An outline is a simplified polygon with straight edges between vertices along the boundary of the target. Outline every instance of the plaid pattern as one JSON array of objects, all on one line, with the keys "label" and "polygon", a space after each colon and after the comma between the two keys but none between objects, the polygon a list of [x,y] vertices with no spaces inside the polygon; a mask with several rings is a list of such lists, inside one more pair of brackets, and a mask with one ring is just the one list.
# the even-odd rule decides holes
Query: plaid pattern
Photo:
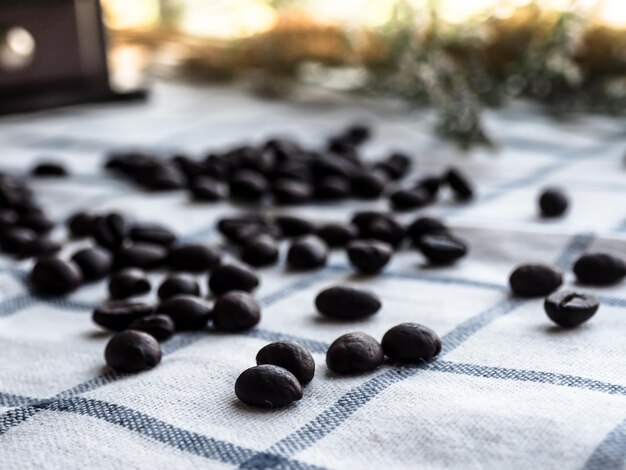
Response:
[{"label": "plaid pattern", "polygon": [[[163,345],[164,357],[158,368],[138,375],[115,374],[104,367],[103,352],[108,336],[90,322],[91,309],[106,297],[105,282],[87,286],[65,299],[34,298],[27,290],[28,263],[0,259],[0,457],[2,468],[460,468],[551,468],[626,469],[626,358],[623,335],[626,324],[626,286],[583,289],[599,296],[602,304],[596,318],[580,328],[566,331],[550,326],[540,300],[510,298],[506,281],[514,265],[527,261],[551,261],[565,269],[567,286],[573,285],[571,262],[591,248],[626,255],[624,212],[626,183],[621,161],[626,142],[624,123],[592,116],[573,123],[556,123],[521,105],[488,115],[488,124],[502,145],[497,156],[477,149],[468,157],[430,136],[430,114],[412,114],[391,104],[330,102],[324,108],[311,105],[304,99],[289,104],[258,101],[232,89],[204,89],[159,84],[149,106],[106,105],[7,118],[0,121],[2,168],[20,172],[44,155],[66,161],[74,175],[71,179],[32,181],[42,201],[59,221],[78,208],[102,211],[113,209],[172,226],[187,240],[217,242],[214,220],[235,210],[227,204],[190,204],[182,193],[146,195],[98,171],[104,151],[136,144],[167,153],[179,149],[196,152],[250,138],[285,132],[313,144],[337,130],[336,126],[364,118],[373,123],[378,136],[367,148],[368,159],[394,147],[418,155],[417,172],[439,172],[452,163],[463,166],[480,188],[477,200],[465,206],[444,201],[425,212],[443,217],[471,245],[471,254],[455,267],[427,268],[415,251],[396,257],[382,276],[368,280],[353,276],[343,253],[333,253],[328,267],[312,273],[286,274],[282,266],[262,270],[262,285],[257,294],[264,308],[260,326],[244,334],[229,335],[208,331],[178,334]],[[443,351],[435,362],[398,368],[387,366],[364,376],[337,378],[328,373],[323,360],[329,343],[344,332],[361,330],[380,338],[389,327],[404,321],[422,322],[443,335]],[[299,404],[276,412],[251,409],[235,400],[233,389],[237,374],[254,364],[255,353],[267,342],[287,338],[299,341],[313,352],[319,368]],[[314,313],[313,298],[321,288],[343,281],[374,289],[383,299],[383,311],[368,320],[345,324],[324,320]],[[535,201],[539,188],[552,184],[566,188],[572,197],[572,210],[564,219],[545,221],[537,219]],[[380,203],[353,203],[300,207],[294,212],[320,220],[345,220],[354,209],[386,206]],[[73,242],[65,248],[66,255],[85,243]],[[163,274],[154,274],[155,286]]]}]

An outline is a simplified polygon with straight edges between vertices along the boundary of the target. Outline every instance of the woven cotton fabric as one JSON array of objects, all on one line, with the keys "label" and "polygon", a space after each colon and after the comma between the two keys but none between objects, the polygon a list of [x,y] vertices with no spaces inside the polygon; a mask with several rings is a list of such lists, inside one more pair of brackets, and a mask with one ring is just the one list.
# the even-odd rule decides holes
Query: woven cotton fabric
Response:
[{"label": "woven cotton fabric", "polygon": [[[233,144],[287,134],[314,146],[356,119],[371,123],[377,135],[365,150],[365,158],[376,158],[395,148],[415,155],[415,174],[444,171],[451,164],[461,167],[477,185],[477,197],[469,204],[457,204],[445,193],[438,204],[419,213],[440,216],[470,245],[470,255],[454,266],[432,269],[415,250],[399,253],[380,277],[354,277],[343,252],[333,253],[326,268],[299,274],[285,272],[283,264],[260,271],[262,285],[255,294],[263,306],[262,322],[244,334],[220,334],[209,330],[179,334],[163,344],[163,360],[154,370],[135,375],[117,374],[106,368],[102,352],[110,335],[91,322],[92,308],[106,298],[106,282],[86,286],[64,299],[33,298],[26,285],[31,264],[0,257],[0,467],[4,469],[142,469],[233,468],[372,469],[389,468],[626,469],[626,283],[604,288],[576,286],[570,265],[582,252],[602,250],[626,257],[626,172],[622,160],[626,146],[626,126],[617,120],[589,117],[566,123],[551,120],[522,104],[487,114],[487,126],[500,144],[496,154],[478,148],[467,155],[432,136],[432,115],[415,113],[387,103],[359,103],[330,100],[323,107],[303,100],[290,103],[259,101],[237,90],[158,84],[148,105],[97,105],[0,119],[0,167],[20,175],[43,156],[65,162],[73,175],[66,179],[38,179],[31,182],[42,203],[59,222],[78,209],[102,212],[116,209],[139,220],[160,222],[173,228],[187,241],[221,243],[214,227],[217,218],[240,210],[227,203],[193,204],[183,192],[144,193],[100,170],[107,151],[138,146],[168,155],[178,150],[194,155]],[[325,366],[325,350],[335,338],[350,331],[364,331],[380,339],[387,329],[407,320],[428,325],[443,337],[443,349],[436,361],[402,368],[386,365],[368,375],[336,377]],[[268,342],[290,338],[310,348],[317,363],[316,375],[300,402],[282,410],[259,410],[243,405],[234,396],[234,382],[241,371],[254,365],[256,352]],[[506,280],[516,264],[533,261],[554,263],[564,269],[565,285],[599,296],[602,305],[593,320],[574,330],[556,328],[543,313],[543,299],[511,298]],[[382,298],[383,311],[367,320],[345,323],[327,321],[315,313],[313,301],[320,289],[341,282],[372,289]],[[384,200],[372,203],[350,202],[266,211],[296,214],[320,221],[347,221],[354,210],[387,207]],[[571,196],[571,209],[563,219],[543,220],[537,216],[536,199],[541,188],[555,184]],[[68,256],[87,241],[67,243],[61,255]],[[157,286],[164,273],[153,274],[153,286]],[[198,276],[205,294],[207,277]],[[400,216],[407,223],[416,213]],[[62,225],[54,234],[63,237]]]}]

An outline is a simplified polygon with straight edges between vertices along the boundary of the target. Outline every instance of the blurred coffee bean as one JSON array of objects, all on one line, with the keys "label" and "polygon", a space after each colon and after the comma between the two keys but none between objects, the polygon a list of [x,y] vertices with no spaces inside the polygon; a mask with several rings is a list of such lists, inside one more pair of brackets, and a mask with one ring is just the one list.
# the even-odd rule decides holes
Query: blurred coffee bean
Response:
[{"label": "blurred coffee bean", "polygon": [[81,272],[77,265],[73,262],[68,262],[56,257],[50,257],[38,260],[31,271],[30,280],[35,291],[42,294],[49,295],[64,295],[73,291],[79,287],[83,280]]},{"label": "blurred coffee bean", "polygon": [[92,320],[97,324],[105,328],[117,331],[122,331],[128,328],[133,322],[154,312],[154,306],[140,302],[118,301],[110,301],[96,308],[92,315]]},{"label": "blurred coffee bean", "polygon": [[440,220],[436,218],[425,216],[420,216],[413,221],[407,228],[407,234],[410,239],[413,246],[418,246],[422,237],[426,235],[438,235],[447,234],[449,231],[448,227]]},{"label": "blurred coffee bean", "polygon": [[176,242],[177,238],[176,234],[169,229],[161,225],[153,223],[137,223],[132,226],[129,233],[129,238],[135,242],[143,242],[165,246],[169,246]]},{"label": "blurred coffee bean", "polygon": [[387,175],[383,172],[374,170],[375,171],[362,172],[355,175],[351,181],[352,193],[357,197],[364,199],[376,199],[382,194],[388,181]]},{"label": "blurred coffee bean", "polygon": [[387,264],[390,260],[393,254],[393,247],[388,243],[377,240],[354,240],[347,245],[347,252],[350,263],[354,266],[357,271],[363,274],[375,274],[381,271]]},{"label": "blurred coffee bean", "polygon": [[231,198],[246,202],[259,202],[263,197],[267,191],[268,187],[266,179],[259,173],[249,170],[239,170],[233,174],[229,181],[229,193]]},{"label": "blurred coffee bean", "polygon": [[438,265],[445,265],[450,264],[465,256],[468,250],[467,245],[464,241],[447,234],[429,234],[421,237],[418,243],[418,247],[422,253],[428,260],[431,264]]},{"label": "blurred coffee bean", "polygon": [[258,276],[253,271],[242,265],[230,264],[225,264],[218,267],[210,274],[208,284],[210,291],[218,296],[230,291],[243,291],[250,292],[257,288],[260,282]]},{"label": "blurred coffee bean", "polygon": [[25,246],[37,239],[37,235],[33,230],[22,227],[12,227],[14,228],[9,228],[0,233],[0,249],[5,253],[14,255],[18,255],[22,253]]},{"label": "blurred coffee bean", "polygon": [[281,235],[288,238],[299,237],[313,233],[315,229],[314,223],[306,219],[300,217],[284,215],[286,216],[279,216],[275,218],[275,224],[279,227]]},{"label": "blurred coffee bean", "polygon": [[406,232],[405,228],[395,220],[386,216],[384,217],[372,217],[367,223],[363,224],[359,232],[359,238],[366,239],[374,239],[383,241],[390,244],[394,247],[399,247],[405,238]]},{"label": "blurred coffee bean", "polygon": [[253,297],[249,293],[240,291],[230,291],[217,299],[213,309],[213,323],[216,329],[224,331],[241,331],[249,329],[253,327],[260,321],[261,315],[261,309],[259,305]]},{"label": "blurred coffee bean", "polygon": [[246,263],[254,267],[262,267],[272,265],[278,261],[279,253],[278,245],[274,239],[267,235],[262,235],[249,240],[244,246],[241,253],[241,260]]},{"label": "blurred coffee bean", "polygon": [[134,242],[123,245],[115,251],[113,261],[114,269],[118,270],[124,268],[135,267],[144,270],[150,270],[160,268],[165,262],[168,255],[167,249],[163,246],[151,243],[139,242]]},{"label": "blurred coffee bean", "polygon": [[16,226],[18,219],[18,215],[16,211],[12,209],[0,209],[0,231]]},{"label": "blurred coffee bean", "polygon": [[278,179],[272,186],[272,192],[275,202],[282,205],[297,205],[302,204],[310,200],[313,194],[313,188],[307,183],[294,180],[284,179]]},{"label": "blurred coffee bean", "polygon": [[194,178],[189,187],[191,193],[194,200],[199,201],[207,201],[211,202],[220,200],[224,198],[225,192],[219,182],[213,178],[208,176],[199,176]]},{"label": "blurred coffee bean", "polygon": [[421,189],[400,189],[391,194],[390,200],[393,210],[400,211],[415,210],[428,205],[431,201],[431,196],[425,191]]},{"label": "blurred coffee bean", "polygon": [[314,194],[316,199],[323,200],[337,200],[344,199],[350,196],[351,188],[350,182],[346,177],[340,176],[328,176],[320,179],[315,185]]},{"label": "blurred coffee bean", "polygon": [[560,190],[555,188],[551,188],[543,191],[540,196],[538,202],[541,215],[547,218],[558,217],[564,214],[568,208],[569,202],[567,196]]},{"label": "blurred coffee bean", "polygon": [[51,255],[61,250],[61,244],[48,236],[42,235],[31,241],[24,244],[18,256],[26,258],[35,257],[39,257],[45,255]]},{"label": "blurred coffee bean", "polygon": [[92,227],[92,236],[97,243],[103,247],[112,250],[119,248],[127,237],[129,229],[126,220],[121,214],[115,213],[111,213],[103,216],[98,216],[93,220]]},{"label": "blurred coffee bean", "polygon": [[211,316],[211,306],[209,302],[202,298],[190,295],[180,294],[169,298],[161,303],[157,309],[156,313],[167,315],[171,318],[176,326],[176,330],[198,330],[206,327],[208,321]]},{"label": "blurred coffee bean", "polygon": [[97,247],[92,247],[79,250],[71,258],[78,266],[82,274],[85,281],[94,281],[99,280],[105,277],[111,272],[113,264],[112,255],[107,250]]},{"label": "blurred coffee bean", "polygon": [[77,212],[72,215],[67,221],[67,226],[72,237],[75,238],[83,238],[91,235],[93,226],[94,216],[88,213],[84,212]]},{"label": "blurred coffee bean", "polygon": [[221,253],[215,248],[199,244],[189,244],[185,245],[175,246],[171,248],[167,259],[170,269],[175,271],[204,272],[209,271],[219,265],[221,258]]},{"label": "blurred coffee bean", "polygon": [[31,175],[38,177],[63,177],[68,175],[68,171],[63,164],[59,162],[49,161],[44,161],[36,164],[31,170]]},{"label": "blurred coffee bean", "polygon": [[158,289],[157,293],[159,298],[162,300],[166,300],[177,295],[185,294],[195,296],[200,296],[200,288],[198,282],[190,275],[180,273],[178,274],[171,274],[164,280]]},{"label": "blurred coffee bean", "polygon": [[445,175],[445,179],[453,192],[457,200],[462,201],[466,201],[472,199],[474,194],[474,191],[472,186],[468,179],[456,168],[450,168]]},{"label": "blurred coffee bean", "polygon": [[621,258],[608,253],[596,252],[582,255],[574,264],[573,270],[579,282],[585,284],[602,286],[614,284],[621,281],[626,275],[626,262]]},{"label": "blurred coffee bean", "polygon": [[19,217],[18,224],[23,227],[28,228],[38,233],[46,233],[53,229],[55,224],[48,216],[43,213],[35,212],[31,212],[22,215]]},{"label": "blurred coffee bean", "polygon": [[358,237],[358,231],[355,225],[335,223],[329,223],[319,226],[316,230],[316,235],[322,239],[330,248],[343,247],[348,243]]},{"label": "blurred coffee bean", "polygon": [[130,330],[142,331],[152,336],[159,341],[164,341],[170,338],[175,333],[175,325],[172,319],[168,315],[160,314],[152,314],[135,320],[129,327]]},{"label": "blurred coffee bean", "polygon": [[545,296],[556,290],[563,283],[563,277],[561,272],[558,267],[545,264],[525,264],[517,267],[510,276],[509,281],[512,290],[516,295],[528,297]]},{"label": "blurred coffee bean", "polygon": [[297,239],[289,246],[287,254],[287,265],[290,269],[297,270],[307,270],[319,268],[326,264],[328,255],[328,246],[318,237],[313,235],[309,235],[302,238]]},{"label": "blurred coffee bean", "polygon": [[127,268],[113,274],[110,278],[108,287],[111,298],[116,299],[123,299],[144,294],[150,291],[151,285],[149,280],[143,270],[136,268]]}]

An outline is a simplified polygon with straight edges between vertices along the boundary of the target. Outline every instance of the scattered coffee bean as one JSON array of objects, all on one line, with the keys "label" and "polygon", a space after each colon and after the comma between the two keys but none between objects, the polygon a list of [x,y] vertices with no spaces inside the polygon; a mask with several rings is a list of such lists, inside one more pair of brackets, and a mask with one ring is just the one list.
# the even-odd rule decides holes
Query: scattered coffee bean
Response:
[{"label": "scattered coffee bean", "polygon": [[172,319],[178,331],[185,330],[198,330],[206,327],[208,321],[211,316],[211,307],[209,302],[199,297],[182,294],[169,298],[160,304],[155,313],[167,315]]},{"label": "scattered coffee bean", "polygon": [[253,271],[242,265],[230,264],[226,264],[216,268],[210,275],[208,285],[211,292],[218,296],[230,291],[237,291],[235,290],[250,292],[254,290],[259,284],[259,278]]},{"label": "scattered coffee bean", "polygon": [[370,291],[346,286],[334,286],[319,293],[315,300],[315,304],[318,311],[322,314],[331,317],[345,320],[349,320],[361,318],[369,316],[377,312],[382,306],[381,302],[377,295]]},{"label": "scattered coffee bean", "polygon": [[33,176],[44,177],[63,177],[68,175],[68,172],[64,165],[58,162],[48,161],[44,162],[41,162],[37,164],[32,168],[31,173]]},{"label": "scattered coffee bean", "polygon": [[107,364],[116,371],[121,372],[134,373],[153,368],[161,361],[162,354],[160,346],[157,340],[149,334],[140,331],[128,330],[114,335],[109,341],[105,350],[105,359]]},{"label": "scattered coffee bean", "polygon": [[146,270],[156,269],[162,266],[165,262],[168,255],[167,249],[163,246],[151,243],[141,242],[125,244],[116,251],[113,259],[114,269],[121,269],[130,267],[134,267]]},{"label": "scattered coffee bean", "polygon": [[267,190],[267,182],[261,174],[250,170],[242,170],[235,172],[229,181],[229,193],[231,198],[246,202],[259,202]]},{"label": "scattered coffee bean", "polygon": [[195,244],[176,246],[171,248],[168,257],[168,264],[171,269],[176,271],[203,272],[209,271],[219,265],[221,258],[221,253],[216,249],[205,245]]},{"label": "scattered coffee bean", "polygon": [[419,188],[415,189],[400,189],[391,194],[390,200],[393,210],[400,211],[414,210],[425,206],[431,202],[431,198],[430,194]]},{"label": "scattered coffee bean", "polygon": [[329,369],[338,374],[353,374],[367,372],[378,368],[382,363],[384,359],[384,354],[380,343],[370,335],[360,332],[345,334],[336,339],[330,346],[326,355],[326,363]]},{"label": "scattered coffee bean", "polygon": [[318,237],[313,235],[308,236],[295,240],[288,249],[287,256],[287,264],[290,269],[297,270],[307,270],[319,268],[326,264],[328,255],[328,248],[324,242]]},{"label": "scattered coffee bean", "polygon": [[438,219],[431,217],[419,217],[407,227],[407,234],[414,246],[418,246],[421,239],[424,235],[438,235],[447,234],[449,231],[446,225]]},{"label": "scattered coffee bean", "polygon": [[241,253],[241,260],[254,267],[262,267],[272,265],[278,261],[279,255],[279,249],[275,240],[271,237],[267,235],[261,235],[252,239],[245,244]]},{"label": "scattered coffee bean", "polygon": [[349,243],[347,247],[347,253],[350,263],[355,267],[358,272],[365,274],[374,274],[380,272],[387,264],[390,260],[393,254],[393,247],[387,243],[377,240],[356,240]]},{"label": "scattered coffee bean", "polygon": [[186,177],[179,169],[172,165],[159,162],[159,163],[147,171],[143,172],[140,178],[144,187],[152,191],[167,191],[180,189],[185,187],[186,183]]},{"label": "scattered coffee bean", "polygon": [[542,216],[547,218],[558,217],[564,214],[568,207],[568,198],[563,192],[557,189],[547,189],[542,192],[539,198],[539,207]]},{"label": "scattered coffee bean", "polygon": [[216,329],[226,331],[240,331],[252,328],[260,321],[261,311],[259,304],[256,301],[249,293],[240,291],[230,291],[217,299],[213,309],[213,322]]},{"label": "scattered coffee bean", "polygon": [[48,295],[64,295],[70,293],[80,286],[83,280],[81,272],[79,268],[74,262],[70,262],[54,257],[40,259],[36,262],[30,275],[30,279],[35,290],[40,293]]},{"label": "scattered coffee bean", "polygon": [[267,408],[274,408],[283,407],[301,399],[303,395],[302,386],[295,376],[290,372],[284,368],[269,364],[263,364],[248,369],[241,373],[236,382],[235,387],[235,395],[243,402],[252,406]]},{"label": "scattered coffee bean", "polygon": [[71,259],[77,264],[83,276],[86,281],[94,281],[99,280],[107,276],[111,271],[113,263],[111,254],[107,250],[97,247],[81,249],[73,255]]},{"label": "scattered coffee bean", "polygon": [[224,198],[225,193],[218,181],[213,178],[206,176],[199,176],[195,178],[190,186],[191,193],[194,199],[198,201],[209,201],[211,202],[220,200]]},{"label": "scattered coffee bean", "polygon": [[390,178],[395,180],[403,178],[409,171],[411,167],[411,158],[407,155],[395,152],[389,158],[380,163],[376,164],[374,168],[386,172]]},{"label": "scattered coffee bean", "polygon": [[545,296],[553,292],[562,284],[563,280],[562,273],[557,267],[544,264],[526,264],[518,267],[513,271],[509,279],[509,282],[512,290],[516,295],[528,297],[541,296]]},{"label": "scattered coffee bean", "polygon": [[135,320],[128,328],[132,330],[142,331],[149,334],[159,341],[164,341],[170,338],[175,333],[175,325],[172,319],[168,315],[160,314],[152,314]]},{"label": "scattered coffee bean", "polygon": [[277,204],[288,205],[295,205],[302,204],[310,200],[313,195],[313,188],[308,183],[290,179],[283,178],[276,181],[272,187],[272,194]]},{"label": "scattered coffee bean", "polygon": [[351,187],[348,178],[341,176],[327,176],[316,182],[314,192],[315,198],[319,200],[330,201],[344,199],[350,195]]},{"label": "scattered coffee bean", "polygon": [[381,171],[362,172],[353,177],[351,181],[352,192],[356,197],[364,199],[376,199],[382,194],[388,181],[387,174]]},{"label": "scattered coffee bean", "polygon": [[439,354],[442,346],[440,337],[436,332],[426,326],[415,323],[403,323],[393,327],[384,334],[382,341],[382,348],[387,356],[392,360],[404,363],[416,363],[422,360],[427,360],[431,359]]},{"label": "scattered coffee bean", "polygon": [[599,307],[599,303],[597,299],[591,295],[578,293],[571,291],[556,292],[547,297],[544,303],[545,310],[549,318],[557,324],[564,327],[575,327],[587,321],[595,314]]},{"label": "scattered coffee bean", "polygon": [[467,246],[465,242],[450,235],[444,234],[442,235],[425,235],[420,238],[418,246],[423,255],[428,259],[430,263],[437,265],[446,265],[454,262],[466,255],[467,251]]},{"label": "scattered coffee bean", "polygon": [[24,250],[27,245],[33,242],[37,239],[37,234],[31,229],[20,227],[14,227],[7,229],[0,234],[0,249],[5,253],[16,255],[20,255]]},{"label": "scattered coffee bean", "polygon": [[116,299],[123,299],[144,294],[149,292],[151,288],[150,282],[143,270],[136,268],[127,268],[113,274],[110,279],[108,288],[111,298]]},{"label": "scattered coffee bean", "polygon": [[303,386],[309,383],[313,379],[315,371],[315,362],[312,355],[304,346],[292,341],[278,341],[267,345],[260,350],[256,357],[257,365],[270,364],[284,368],[293,374]]},{"label": "scattered coffee bean", "polygon": [[238,244],[242,244],[252,239],[261,235],[274,235],[274,229],[278,235],[278,230],[274,227],[270,225],[266,219],[256,214],[243,214],[238,216],[225,218],[221,219],[217,225],[218,230],[231,242]]},{"label": "scattered coffee bean", "polygon": [[16,225],[18,221],[18,215],[16,211],[12,209],[4,208],[0,208],[0,231],[3,231]]},{"label": "scattered coffee bean", "polygon": [[185,294],[195,296],[200,296],[200,289],[199,285],[193,277],[185,274],[172,274],[165,279],[160,286],[157,292],[158,296],[161,300],[166,300],[177,295]]},{"label": "scattered coffee bean", "polygon": [[374,239],[383,241],[395,247],[399,247],[402,243],[406,235],[405,228],[393,218],[386,216],[373,216],[362,224],[359,230],[359,238],[366,239]]},{"label": "scattered coffee bean", "polygon": [[589,253],[582,256],[574,263],[573,270],[579,282],[583,284],[598,285],[602,286],[614,284],[622,280],[626,275],[626,263],[623,259],[608,253],[595,252],[597,253]]},{"label": "scattered coffee bean", "polygon": [[92,236],[98,244],[108,249],[117,249],[122,245],[128,234],[128,225],[125,219],[121,214],[116,213],[112,213],[104,216],[99,216],[95,218],[92,224]]},{"label": "scattered coffee bean", "polygon": [[322,239],[330,248],[343,247],[348,243],[358,237],[358,231],[356,227],[352,225],[341,224],[337,223],[328,223],[317,228],[316,235]]},{"label": "scattered coffee bean", "polygon": [[471,184],[467,179],[458,169],[454,168],[450,168],[446,174],[445,179],[452,190],[456,198],[461,201],[466,201],[473,198],[474,192],[473,188]]},{"label": "scattered coffee bean", "polygon": [[21,226],[32,230],[40,234],[46,233],[53,229],[55,224],[48,216],[43,213],[37,212],[31,212],[21,215],[20,215],[18,223]]},{"label": "scattered coffee bean", "polygon": [[415,183],[414,188],[422,190],[426,192],[429,196],[431,200],[436,199],[441,185],[441,178],[434,176],[426,176],[421,178]]},{"label": "scattered coffee bean", "polygon": [[122,331],[128,328],[133,322],[154,312],[154,306],[142,302],[112,301],[104,304],[96,308],[92,314],[92,318],[95,323],[105,328],[117,331]]},{"label": "scattered coffee bean", "polygon": [[93,227],[94,216],[85,212],[77,212],[70,217],[67,221],[67,226],[69,230],[72,237],[77,238],[83,238],[91,235]]},{"label": "scattered coffee bean", "polygon": [[291,238],[298,237],[310,234],[314,232],[315,228],[314,224],[310,221],[299,217],[291,216],[278,216],[275,220],[276,225],[278,226],[283,237]]},{"label": "scattered coffee bean", "polygon": [[151,223],[134,224],[130,230],[129,236],[132,241],[150,243],[165,246],[169,246],[176,242],[177,238],[176,234],[162,225]]},{"label": "scattered coffee bean", "polygon": [[45,255],[51,255],[57,253],[61,248],[61,244],[48,236],[42,235],[32,241],[25,244],[22,248],[22,250],[19,254],[20,257],[28,258],[31,257],[39,257]]}]

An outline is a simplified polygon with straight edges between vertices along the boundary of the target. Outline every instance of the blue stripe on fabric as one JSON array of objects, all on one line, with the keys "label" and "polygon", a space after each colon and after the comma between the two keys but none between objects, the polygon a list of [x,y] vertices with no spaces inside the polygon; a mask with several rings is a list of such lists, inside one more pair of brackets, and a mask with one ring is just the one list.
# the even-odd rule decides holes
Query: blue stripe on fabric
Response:
[{"label": "blue stripe on fabric", "polygon": [[623,470],[626,466],[626,420],[624,420],[608,434],[596,448],[583,467],[584,470]]},{"label": "blue stripe on fabric", "polygon": [[319,341],[293,335],[257,328],[254,329],[246,332],[246,336],[265,340],[270,342],[281,341],[293,341],[299,343],[313,353],[321,354],[325,354],[330,344]]},{"label": "blue stripe on fabric", "polygon": [[0,317],[3,317],[11,315],[31,306],[36,305],[36,301],[33,297],[28,294],[22,294],[17,296],[4,300],[0,302]]},{"label": "blue stripe on fabric", "polygon": [[583,233],[574,236],[570,241],[564,251],[557,259],[554,264],[563,270],[568,270],[580,255],[587,251],[596,238],[594,233]]},{"label": "blue stripe on fabric", "polygon": [[39,402],[41,400],[36,398],[19,395],[12,394],[8,393],[0,393],[0,406],[9,407],[20,407],[34,404]]}]

